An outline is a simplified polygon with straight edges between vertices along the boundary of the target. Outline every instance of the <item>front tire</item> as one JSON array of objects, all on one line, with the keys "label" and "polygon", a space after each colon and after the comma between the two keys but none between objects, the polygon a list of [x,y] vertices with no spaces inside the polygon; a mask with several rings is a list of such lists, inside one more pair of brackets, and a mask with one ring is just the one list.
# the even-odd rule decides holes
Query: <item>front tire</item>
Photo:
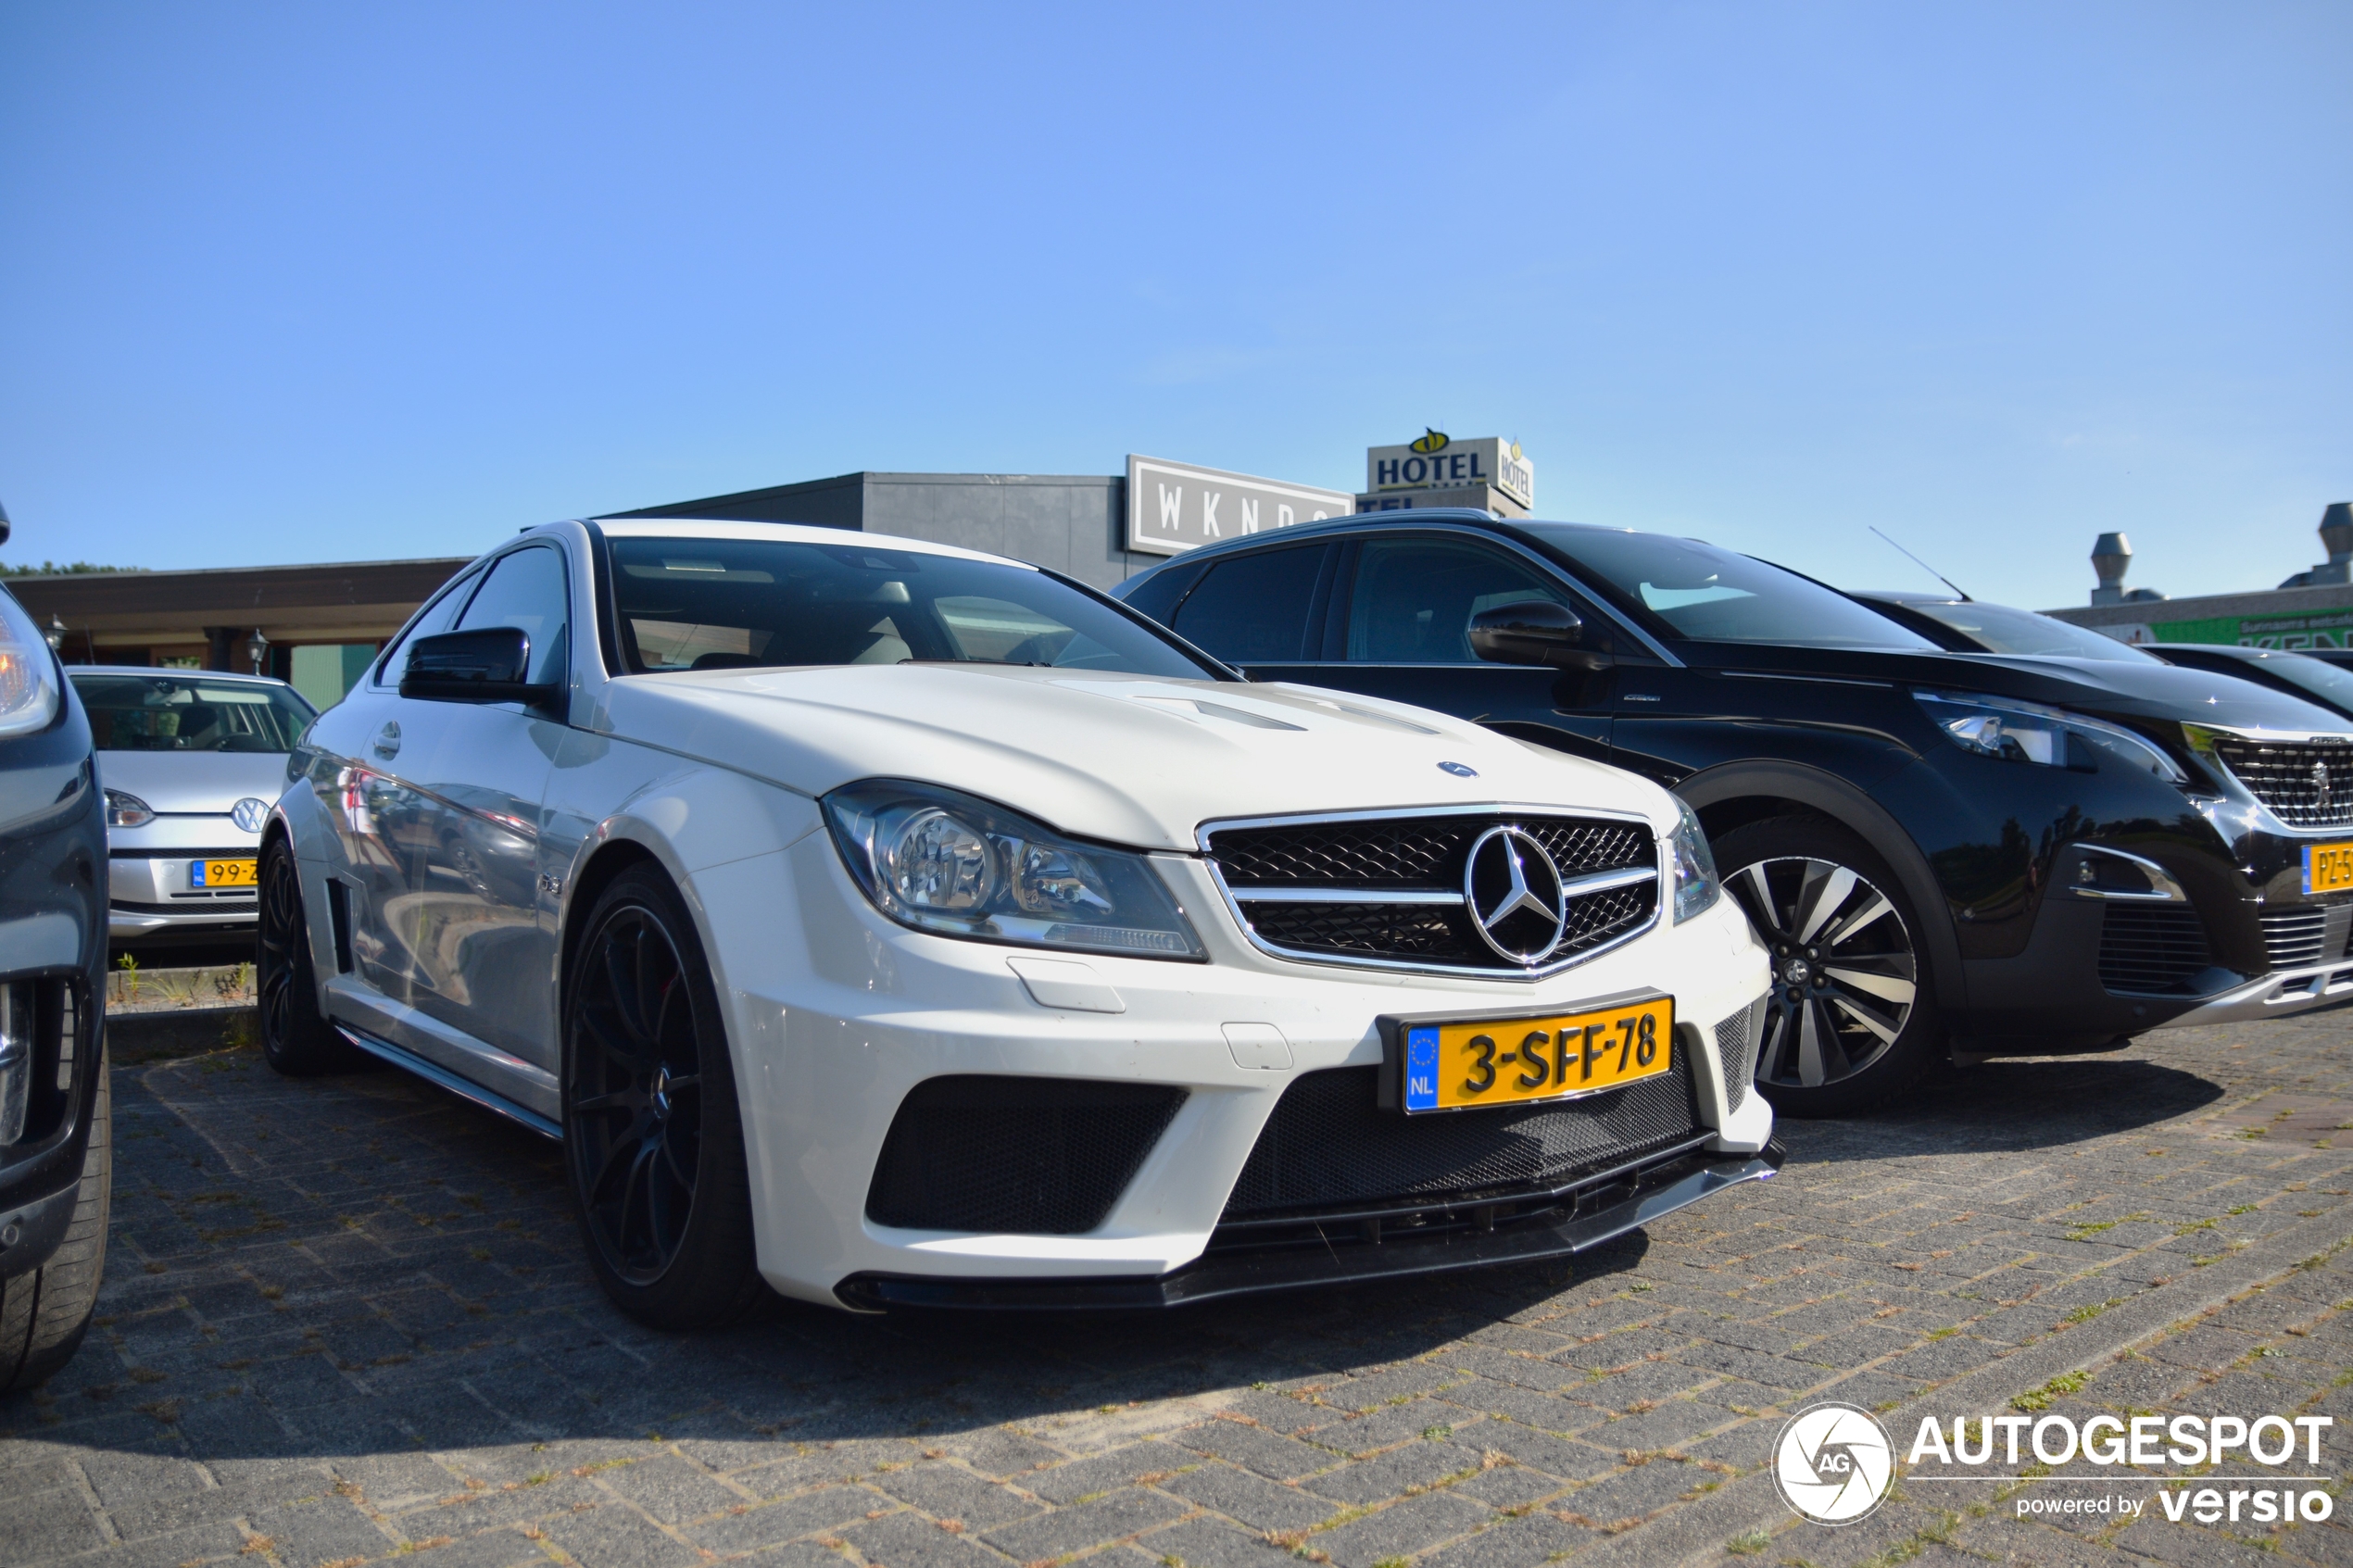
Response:
[{"label": "front tire", "polygon": [[102,1047],[94,1065],[99,1077],[73,1216],[59,1249],[38,1268],[0,1280],[0,1395],[36,1387],[70,1361],[88,1331],[102,1277],[110,1204],[111,1169],[110,1087],[107,1055]]},{"label": "front tire", "polygon": [[1937,1060],[1943,1034],[1920,943],[1921,922],[1889,866],[1857,836],[1834,823],[1791,815],[1752,822],[1726,834],[1713,845],[1722,881],[1770,952],[1774,979],[1758,1052],[1754,1083],[1780,1113],[1801,1119],[1854,1115],[1909,1087]]},{"label": "front tire", "polygon": [[568,1182],[591,1265],[607,1293],[625,1312],[657,1328],[686,1330],[717,1326],[739,1318],[767,1294],[757,1270],[744,1137],[720,1007],[695,927],[675,890],[657,869],[640,864],[623,872],[599,896],[585,922],[583,938],[567,968],[564,1011],[563,1118]]},{"label": "front tire", "polygon": [[276,1072],[291,1077],[355,1071],[366,1059],[339,1037],[319,1007],[316,977],[296,861],[289,841],[282,834],[270,840],[262,854],[256,967],[256,983],[260,1039],[265,1059]]}]

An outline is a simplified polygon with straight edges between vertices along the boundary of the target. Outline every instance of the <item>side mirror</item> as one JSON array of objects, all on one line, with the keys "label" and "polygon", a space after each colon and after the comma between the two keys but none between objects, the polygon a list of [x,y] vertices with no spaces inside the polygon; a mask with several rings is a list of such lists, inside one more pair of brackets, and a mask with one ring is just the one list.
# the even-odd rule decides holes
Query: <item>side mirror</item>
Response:
[{"label": "side mirror", "polygon": [[398,688],[402,697],[475,703],[518,702],[535,708],[551,708],[564,689],[559,684],[528,684],[531,648],[527,633],[519,627],[504,626],[447,633],[417,639],[410,646]]},{"label": "side mirror", "polygon": [[1546,666],[1592,671],[1606,668],[1614,662],[1608,654],[1582,647],[1582,620],[1566,607],[1548,599],[1529,599],[1500,605],[1474,614],[1466,633],[1473,651],[1483,660],[1504,664]]}]

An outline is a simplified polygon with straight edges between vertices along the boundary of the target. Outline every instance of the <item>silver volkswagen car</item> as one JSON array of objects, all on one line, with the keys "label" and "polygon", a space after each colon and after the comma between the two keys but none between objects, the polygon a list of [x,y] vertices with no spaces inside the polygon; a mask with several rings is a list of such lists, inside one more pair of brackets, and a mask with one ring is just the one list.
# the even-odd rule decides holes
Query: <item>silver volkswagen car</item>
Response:
[{"label": "silver volkswagen car", "polygon": [[215,671],[104,666],[69,668],[68,673],[89,716],[106,801],[109,859],[109,936],[113,944],[219,940],[252,932],[257,922],[256,867],[261,830],[285,782],[286,755],[316,713],[309,703],[283,681]]}]

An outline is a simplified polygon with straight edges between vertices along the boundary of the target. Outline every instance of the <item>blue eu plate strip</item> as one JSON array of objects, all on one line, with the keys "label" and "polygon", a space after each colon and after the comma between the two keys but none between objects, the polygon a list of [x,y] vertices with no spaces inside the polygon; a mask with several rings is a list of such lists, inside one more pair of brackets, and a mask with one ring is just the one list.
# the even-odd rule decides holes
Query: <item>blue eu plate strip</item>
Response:
[{"label": "blue eu plate strip", "polygon": [[1434,1026],[1412,1027],[1405,1034],[1404,1104],[1408,1110],[1435,1110],[1438,1106],[1437,1076],[1439,1070],[1439,1029]]}]

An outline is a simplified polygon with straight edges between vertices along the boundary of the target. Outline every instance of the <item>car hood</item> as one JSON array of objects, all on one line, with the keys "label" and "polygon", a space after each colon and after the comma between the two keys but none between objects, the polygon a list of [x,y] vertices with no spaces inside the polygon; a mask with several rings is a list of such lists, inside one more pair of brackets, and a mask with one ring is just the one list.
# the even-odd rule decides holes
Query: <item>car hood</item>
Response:
[{"label": "car hood", "polygon": [[237,800],[249,797],[275,802],[286,784],[287,756],[281,753],[158,752],[103,750],[94,753],[101,785],[132,794],[158,813],[227,813]]},{"label": "car hood", "polygon": [[2187,721],[2236,729],[2353,734],[2347,719],[2315,703],[2234,675],[2151,661],[2082,659],[2055,656],[1831,649],[1713,644],[1692,646],[1703,650],[1692,662],[1752,671],[1879,679],[1928,688],[2011,696],[2060,708],[2145,720]]},{"label": "car hood", "polygon": [[976,663],[697,672],[623,678],[610,684],[600,728],[816,796],[865,777],[925,780],[986,797],[1075,835],[1148,848],[1193,850],[1199,823],[1235,817],[1508,802],[1637,812],[1667,830],[1674,811],[1663,792],[1633,775],[1512,740],[1462,720],[1364,696],[1294,685],[1198,682]]}]

